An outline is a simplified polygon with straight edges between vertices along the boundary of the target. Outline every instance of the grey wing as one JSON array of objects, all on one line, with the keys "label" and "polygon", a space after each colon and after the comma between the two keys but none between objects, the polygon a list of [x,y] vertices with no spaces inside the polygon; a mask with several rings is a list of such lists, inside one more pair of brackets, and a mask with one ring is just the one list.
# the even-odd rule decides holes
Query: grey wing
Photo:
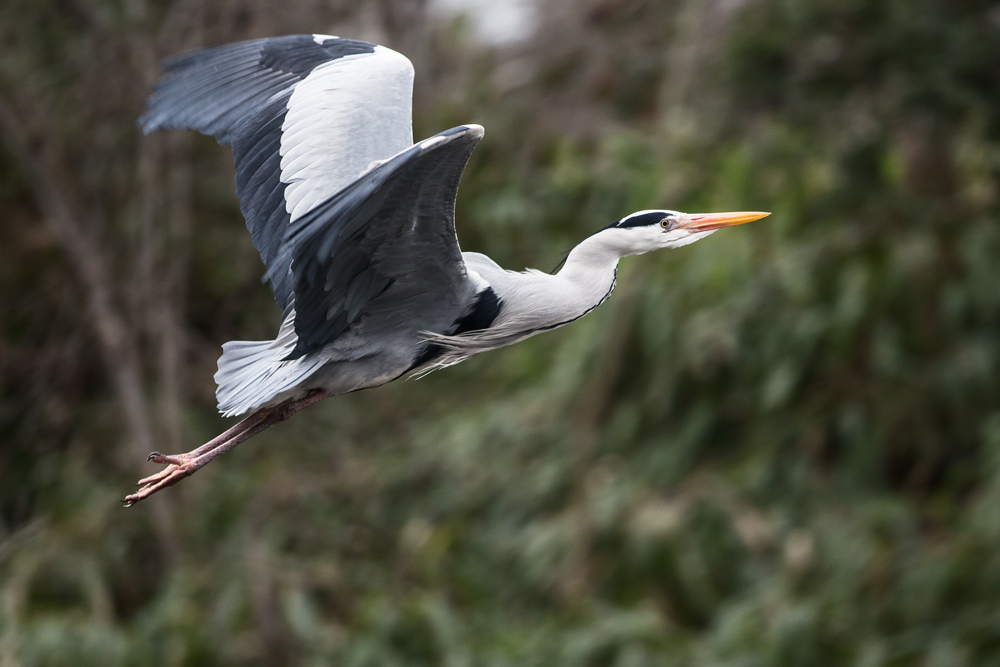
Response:
[{"label": "grey wing", "polygon": [[357,178],[372,162],[386,159],[412,145],[411,111],[413,68],[405,57],[386,48],[363,42],[320,35],[294,35],[248,41],[186,53],[164,62],[167,73],[159,82],[139,123],[145,132],[174,128],[193,129],[215,137],[222,144],[232,144],[236,169],[236,187],[249,231],[272,280],[275,298],[283,309],[289,305],[292,281],[281,248],[289,224]]},{"label": "grey wing", "polygon": [[286,359],[295,359],[338,342],[343,346],[357,346],[355,354],[376,354],[391,350],[416,354],[425,331],[450,332],[473,303],[480,288],[468,275],[455,233],[454,208],[459,181],[470,155],[484,133],[479,125],[456,127],[422,141],[372,170],[290,225],[283,252],[288,254],[293,274],[296,346]]}]

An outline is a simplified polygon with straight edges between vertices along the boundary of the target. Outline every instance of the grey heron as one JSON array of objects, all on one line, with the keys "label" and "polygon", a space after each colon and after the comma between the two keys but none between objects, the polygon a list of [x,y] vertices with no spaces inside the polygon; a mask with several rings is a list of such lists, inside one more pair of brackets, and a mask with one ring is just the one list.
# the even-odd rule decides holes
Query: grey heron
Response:
[{"label": "grey heron", "polygon": [[157,84],[139,124],[145,133],[172,128],[198,130],[232,147],[241,209],[283,315],[275,340],[225,342],[216,375],[218,408],[227,417],[248,414],[240,423],[193,451],[176,455],[150,454],[149,460],[167,467],[139,482],[140,490],[124,499],[127,507],[188,476],[224,452],[325,397],[382,385],[407,374],[429,372],[569,323],[593,311],[613,293],[620,258],[693,243],[722,228],[768,216],[763,212],[687,214],[671,210],[644,210],[626,216],[583,240],[570,252],[558,273],[506,271],[484,254],[460,251],[455,229],[454,210],[459,180],[484,128],[471,124],[453,128],[413,144],[411,117],[413,69],[409,59],[383,46],[324,35],[296,35],[247,41],[185,53],[164,62],[166,74]]}]

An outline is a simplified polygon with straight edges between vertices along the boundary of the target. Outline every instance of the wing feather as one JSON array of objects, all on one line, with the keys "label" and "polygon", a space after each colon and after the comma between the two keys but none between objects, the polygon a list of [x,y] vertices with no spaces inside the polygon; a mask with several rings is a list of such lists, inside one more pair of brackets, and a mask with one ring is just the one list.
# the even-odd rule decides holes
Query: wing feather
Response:
[{"label": "wing feather", "polygon": [[418,144],[376,167],[290,225],[282,252],[287,253],[293,274],[296,346],[288,358],[293,359],[325,347],[349,331],[384,349],[397,344],[410,349],[422,339],[422,331],[450,331],[472,303],[479,287],[468,277],[455,233],[454,206],[459,182],[470,155],[483,134],[480,126],[459,126]]},{"label": "wing feather", "polygon": [[411,112],[413,70],[407,58],[391,50],[364,42],[317,35],[294,35],[235,43],[181,54],[163,62],[166,74],[158,83],[139,122],[145,132],[174,128],[195,129],[233,147],[237,190],[249,231],[271,278],[276,301],[284,310],[291,301],[291,274],[280,250],[290,221],[320,204],[356,178],[370,163],[389,158],[412,145]]}]

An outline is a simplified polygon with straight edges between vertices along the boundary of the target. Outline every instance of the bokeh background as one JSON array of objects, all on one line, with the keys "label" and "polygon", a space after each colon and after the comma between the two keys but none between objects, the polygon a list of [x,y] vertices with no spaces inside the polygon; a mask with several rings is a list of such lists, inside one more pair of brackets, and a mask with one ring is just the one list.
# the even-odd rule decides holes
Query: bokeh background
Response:
[{"label": "bokeh background", "polygon": [[[512,5],[416,0],[1,0],[0,25],[0,666],[86,665],[605,666],[1000,665],[1000,4],[991,0],[524,0]],[[271,338],[280,318],[238,210],[229,150],[190,132],[142,137],[134,125],[164,56],[189,48],[293,32],[325,32],[380,42],[407,54],[416,65],[415,135],[421,138],[466,121],[488,128],[465,175],[457,206],[463,248],[489,253],[505,266],[550,269],[578,240],[636,209],[771,210],[774,216],[683,249],[623,260],[614,298],[577,324],[421,379],[328,400],[233,451],[182,484],[126,511],[117,502],[151,467],[148,451],[186,451],[228,426],[214,411],[212,374],[222,341]]]}]

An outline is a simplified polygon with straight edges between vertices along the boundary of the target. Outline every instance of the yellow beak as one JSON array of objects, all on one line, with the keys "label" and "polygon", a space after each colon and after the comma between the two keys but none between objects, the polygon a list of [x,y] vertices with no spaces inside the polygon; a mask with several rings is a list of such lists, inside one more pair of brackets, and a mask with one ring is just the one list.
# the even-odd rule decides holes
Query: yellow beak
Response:
[{"label": "yellow beak", "polygon": [[727,212],[725,213],[693,214],[688,214],[677,224],[677,228],[685,229],[695,232],[704,232],[747,223],[770,215],[770,212]]}]

